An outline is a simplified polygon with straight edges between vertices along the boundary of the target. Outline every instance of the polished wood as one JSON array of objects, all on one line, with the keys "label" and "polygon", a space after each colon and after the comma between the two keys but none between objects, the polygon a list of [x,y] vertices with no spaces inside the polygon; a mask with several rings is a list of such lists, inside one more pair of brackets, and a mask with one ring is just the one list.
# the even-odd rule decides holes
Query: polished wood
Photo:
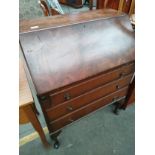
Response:
[{"label": "polished wood", "polygon": [[81,8],[83,6],[82,1],[83,0],[75,0],[72,2],[68,0],[58,0],[60,4],[62,4],[70,6],[76,8]]},{"label": "polished wood", "polygon": [[[51,94],[50,97],[51,98],[53,103],[50,105],[53,106],[59,104],[67,100],[69,100],[78,96],[82,94],[98,87],[105,84],[113,81],[123,77],[128,74],[132,73],[134,70],[134,63],[131,63],[131,64],[124,66],[118,68],[120,69],[116,69],[110,72],[96,76],[96,77],[89,79],[79,83],[80,84],[74,85],[72,88],[71,86],[62,90],[60,90],[57,92]],[[69,99],[66,99],[66,95],[70,96],[69,97]]]},{"label": "polished wood", "polygon": [[31,123],[35,129],[38,133],[40,137],[42,142],[45,146],[49,146],[48,142],[47,142],[46,138],[36,114],[36,110],[34,106],[34,103],[30,88],[27,80],[26,74],[24,70],[22,59],[20,57],[19,68],[19,100],[19,123],[22,124],[28,123],[31,122]]},{"label": "polished wood", "polygon": [[[57,28],[46,29],[43,31],[37,31],[33,33],[20,34],[20,41],[29,66],[31,69],[31,73],[38,95],[44,94],[51,91],[61,87],[86,78],[123,64],[134,60],[134,34],[131,26],[128,22],[128,16],[124,15],[119,16],[116,18],[111,18],[107,15],[108,16],[100,20],[96,20],[93,22],[85,22],[82,24],[78,24],[71,26],[64,26],[59,29]],[[106,18],[109,18],[111,24],[107,26],[107,22]],[[111,33],[109,39],[109,31],[114,32]],[[102,37],[102,45],[100,42]],[[70,44],[70,40],[72,40],[72,44]],[[61,42],[61,46],[59,46],[59,42]],[[114,53],[109,55],[110,52]],[[115,44],[112,44],[114,40]],[[66,49],[66,44],[68,45]],[[73,52],[73,48],[75,52]],[[80,15],[83,16],[83,14]]]},{"label": "polished wood", "polygon": [[[37,92],[37,94],[49,131],[50,135],[54,134],[68,124],[104,106],[117,102],[121,102],[125,105],[125,99],[128,94],[130,82],[133,76],[134,70],[135,51],[134,34],[128,15],[116,10],[107,9],[105,10],[93,10],[88,12],[65,15],[59,15],[56,17],[50,17],[32,20],[20,21],[20,44],[31,74],[32,79]],[[35,25],[39,27],[35,29],[31,29],[31,26],[35,26]],[[58,146],[58,140],[56,140],[56,149]]]},{"label": "polished wood", "polygon": [[[43,17],[38,18],[34,19],[30,19],[20,20],[19,25],[19,32],[21,33],[25,33],[30,32],[35,30],[38,31],[44,29],[50,29],[54,28],[67,26],[72,25],[89,22],[101,19],[112,18],[118,16],[123,16],[124,14],[111,9],[103,9],[99,10],[95,10],[83,12],[77,13],[66,14],[57,16]],[[36,28],[31,28],[34,27]]]},{"label": "polished wood", "polygon": [[47,114],[50,120],[54,120],[75,110],[90,103],[91,102],[105,96],[118,90],[128,85],[130,85],[129,84],[131,80],[132,74],[122,79],[114,81],[103,86],[101,84],[101,86],[97,88],[87,92],[87,93],[80,95],[77,97],[69,101],[64,102],[61,104],[57,106],[46,110],[47,112]]},{"label": "polished wood", "polygon": [[52,131],[53,132],[54,132],[69,124],[86,115],[106,105],[109,103],[113,102],[115,99],[116,97],[118,101],[120,98],[125,96],[127,92],[127,87],[126,87],[105,97],[99,99],[93,102],[92,103],[85,106],[71,113],[69,113],[69,114],[59,118],[60,119],[54,120],[56,121],[51,121],[50,126],[50,127]]}]

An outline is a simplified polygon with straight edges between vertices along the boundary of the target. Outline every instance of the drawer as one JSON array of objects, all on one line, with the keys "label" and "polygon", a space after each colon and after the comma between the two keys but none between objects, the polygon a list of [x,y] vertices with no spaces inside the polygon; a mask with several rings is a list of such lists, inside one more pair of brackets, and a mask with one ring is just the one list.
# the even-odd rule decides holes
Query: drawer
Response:
[{"label": "drawer", "polygon": [[123,97],[126,96],[127,91],[128,87],[124,87],[126,88],[122,88],[122,89],[107,96],[99,99],[86,106],[83,107],[61,118],[50,123],[50,129],[51,131],[49,132],[54,132],[69,124],[86,115],[106,105],[112,103],[117,97],[117,101],[118,100]]},{"label": "drawer", "polygon": [[84,82],[82,82],[76,85],[65,89],[56,93],[50,95],[50,99],[52,103],[51,106],[54,106],[59,104],[63,102],[74,98],[86,92],[96,88],[100,86],[110,82],[118,79],[124,77],[124,76],[133,72],[134,72],[134,63],[126,65],[125,65],[119,68],[104,74],[98,76],[88,80]]},{"label": "drawer", "polygon": [[132,74],[126,76],[122,79],[120,79],[99,87],[86,93],[75,98],[69,101],[67,101],[63,103],[51,108],[46,110],[47,114],[48,117],[50,121],[54,120],[73,111],[81,107],[86,105],[95,100],[107,95],[116,91],[128,85],[129,84],[132,77]]}]

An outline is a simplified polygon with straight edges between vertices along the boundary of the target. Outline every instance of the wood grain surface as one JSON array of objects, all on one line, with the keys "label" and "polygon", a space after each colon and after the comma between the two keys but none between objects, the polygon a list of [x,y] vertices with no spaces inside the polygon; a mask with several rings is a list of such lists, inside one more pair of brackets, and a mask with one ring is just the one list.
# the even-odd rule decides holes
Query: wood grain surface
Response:
[{"label": "wood grain surface", "polygon": [[[69,24],[74,21],[76,22],[77,19],[83,19],[83,23],[79,24],[74,24],[67,26],[60,27],[48,29],[40,30],[28,33],[20,34],[20,43],[30,70],[31,75],[38,94],[39,95],[46,93],[59,88],[84,79],[105,71],[132,61],[134,61],[134,33],[128,17],[127,15],[122,14],[116,17],[113,13],[106,14],[105,15],[102,10],[99,11],[94,11],[89,14],[80,14],[75,16],[75,19],[69,15],[65,17],[64,24]],[[51,23],[47,25],[53,27],[51,26],[55,25],[55,20],[51,20]],[[60,24],[59,18],[57,18],[58,24]]]}]

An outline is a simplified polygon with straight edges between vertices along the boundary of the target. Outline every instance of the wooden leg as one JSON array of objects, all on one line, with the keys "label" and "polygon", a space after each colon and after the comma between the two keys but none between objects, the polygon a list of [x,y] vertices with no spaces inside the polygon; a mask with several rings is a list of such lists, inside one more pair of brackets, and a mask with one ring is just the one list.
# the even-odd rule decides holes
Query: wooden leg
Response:
[{"label": "wooden leg", "polygon": [[49,143],[47,141],[44,133],[40,123],[37,117],[34,109],[33,104],[30,104],[24,107],[23,108],[29,120],[32,124],[34,128],[38,133],[40,137],[42,142],[44,145],[44,146],[48,147],[49,145]]},{"label": "wooden leg", "polygon": [[93,6],[93,0],[89,0],[89,9],[92,10]]},{"label": "wooden leg", "polygon": [[57,149],[59,148],[60,144],[57,138],[58,136],[61,132],[61,130],[59,131],[54,134],[50,135],[51,139],[54,140],[54,148]]}]

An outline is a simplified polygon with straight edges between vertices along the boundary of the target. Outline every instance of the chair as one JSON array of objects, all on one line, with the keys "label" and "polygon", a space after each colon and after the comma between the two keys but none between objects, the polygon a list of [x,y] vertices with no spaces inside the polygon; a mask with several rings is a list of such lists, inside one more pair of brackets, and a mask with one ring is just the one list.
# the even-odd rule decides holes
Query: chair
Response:
[{"label": "chair", "polygon": [[53,8],[49,8],[49,7],[46,2],[45,0],[39,0],[38,2],[44,14],[44,16],[58,15],[61,14],[61,13],[57,11],[57,10]]}]

